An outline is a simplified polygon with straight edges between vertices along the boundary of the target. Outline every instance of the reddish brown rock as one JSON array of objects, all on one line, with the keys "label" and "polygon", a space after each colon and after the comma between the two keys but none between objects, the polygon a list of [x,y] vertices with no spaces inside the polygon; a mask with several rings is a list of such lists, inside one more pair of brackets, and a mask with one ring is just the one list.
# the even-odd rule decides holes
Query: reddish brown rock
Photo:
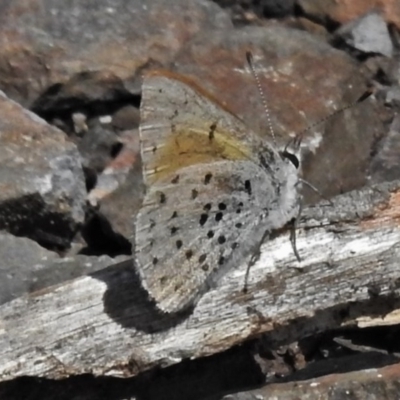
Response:
[{"label": "reddish brown rock", "polygon": [[[182,0],[166,3],[161,0],[144,1],[102,0],[88,3],[84,2],[71,3],[52,0],[19,0],[11,2],[7,2],[1,5],[0,46],[0,86],[12,98],[25,105],[30,105],[42,93],[52,87],[84,72],[103,71],[94,80],[104,81],[107,70],[109,80],[116,82],[134,76],[143,65],[169,63],[184,44],[200,31],[207,31],[218,28],[226,29],[232,25],[227,15],[214,3],[206,1]],[[140,89],[133,82],[130,90]]]}]

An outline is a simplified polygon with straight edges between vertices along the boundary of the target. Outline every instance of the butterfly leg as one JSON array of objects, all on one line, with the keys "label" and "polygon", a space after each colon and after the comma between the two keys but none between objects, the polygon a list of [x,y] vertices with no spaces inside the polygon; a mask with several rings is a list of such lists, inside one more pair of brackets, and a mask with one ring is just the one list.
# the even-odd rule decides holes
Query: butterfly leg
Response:
[{"label": "butterfly leg", "polygon": [[[261,239],[258,243],[248,264],[246,271],[244,282],[243,292],[247,294],[248,279],[251,267],[260,259],[261,253],[261,247],[264,242],[271,232],[265,231]],[[290,241],[295,255],[298,261],[301,262],[301,259],[297,250],[296,241],[296,233],[297,223],[300,218],[302,211],[303,207],[300,201],[299,210],[297,216],[293,219],[291,223],[290,236]]]},{"label": "butterfly leg", "polygon": [[296,239],[296,234],[297,224],[300,218],[303,207],[301,202],[300,202],[298,214],[292,221],[291,224],[290,236],[290,240],[293,250],[294,253],[299,263],[300,261],[301,263],[301,259],[297,250]]},{"label": "butterfly leg", "polygon": [[249,278],[250,268],[260,259],[261,253],[261,246],[264,242],[265,240],[268,236],[270,232],[269,231],[265,231],[261,239],[258,243],[248,263],[245,276],[244,283],[243,292],[247,294],[248,276]]},{"label": "butterfly leg", "polygon": [[309,182],[300,178],[299,179],[299,183],[303,184],[319,195],[321,198],[322,199],[326,201],[332,206],[333,206],[333,202],[322,194],[318,188],[313,185]]}]

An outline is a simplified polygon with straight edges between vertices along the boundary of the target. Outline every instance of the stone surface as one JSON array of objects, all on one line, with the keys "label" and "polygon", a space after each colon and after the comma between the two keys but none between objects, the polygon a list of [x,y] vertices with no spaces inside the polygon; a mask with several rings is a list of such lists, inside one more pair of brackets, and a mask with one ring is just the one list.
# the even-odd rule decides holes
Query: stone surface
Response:
[{"label": "stone surface", "polygon": [[117,134],[111,129],[111,127],[101,123],[97,120],[94,120],[93,123],[88,126],[88,130],[84,134],[82,138],[78,143],[78,149],[83,159],[83,166],[88,170],[92,170],[92,174],[96,174],[102,172],[118,153],[120,148],[122,145]]},{"label": "stone surface", "polygon": [[387,136],[380,142],[378,151],[371,163],[371,177],[372,181],[377,182],[388,181],[398,179],[400,178],[400,115],[396,115],[392,122]]},{"label": "stone surface", "polygon": [[222,400],[259,400],[276,399],[295,400],[299,399],[310,400],[318,400],[322,398],[327,400],[346,399],[369,399],[373,400],[392,399],[399,398],[400,394],[398,382],[398,375],[400,371],[400,364],[394,364],[394,365],[343,374],[334,374],[323,377],[310,380],[268,385],[263,388],[247,392],[228,395],[224,396]]},{"label": "stone surface", "polygon": [[121,131],[129,130],[138,128],[140,123],[140,115],[139,108],[130,105],[123,107],[113,114],[112,120],[111,124],[116,130]]},{"label": "stone surface", "polygon": [[[110,170],[109,178],[114,180],[124,176],[125,178],[114,191],[108,190],[108,195],[102,200],[100,210],[112,224],[115,231],[123,235],[125,238],[132,239],[133,235],[132,221],[140,207],[144,194],[144,188],[141,170],[141,164],[136,161],[131,169],[127,173],[120,169]],[[100,175],[100,185],[103,181],[106,174]],[[107,192],[103,188],[103,195]],[[127,154],[127,160],[129,160],[129,154]],[[131,156],[136,157],[132,153]],[[99,193],[97,189],[95,193]]]},{"label": "stone surface", "polygon": [[163,0],[140,1],[106,0],[87,2],[60,2],[56,0],[19,0],[11,2],[1,2],[0,7],[1,20],[0,33],[0,87],[12,98],[29,107],[42,94],[51,91],[59,91],[61,85],[73,77],[77,80],[86,82],[86,88],[90,84],[91,92],[96,91],[110,94],[107,88],[114,87],[116,91],[126,86],[129,92],[140,91],[140,82],[135,80],[135,74],[145,65],[168,64],[179,49],[200,31],[207,31],[218,28],[226,29],[232,25],[227,14],[214,3],[203,0],[180,0],[169,2],[167,8]]},{"label": "stone surface", "polygon": [[80,156],[75,145],[67,140],[63,133],[1,94],[0,101],[0,229],[4,229],[16,235],[29,237],[47,246],[62,249],[68,246],[79,224],[83,222],[86,196],[86,191]]},{"label": "stone surface", "polygon": [[105,255],[97,256],[90,256],[82,254],[76,254],[76,255],[50,260],[46,262],[37,263],[32,269],[31,274],[26,277],[30,282],[26,292],[31,293],[42,290],[61,283],[70,280],[98,271],[118,263],[126,260],[129,257],[122,255],[113,258]]},{"label": "stone surface", "polygon": [[393,85],[387,89],[386,94],[385,100],[385,104],[393,106],[394,108],[398,108],[400,104],[400,86]]},{"label": "stone surface", "polygon": [[119,257],[115,259],[106,256],[96,257],[91,257],[83,255],[78,255],[62,258],[55,253],[47,250],[40,246],[35,242],[27,238],[20,238],[0,231],[0,304],[10,301],[25,294],[34,292],[92,272],[97,271],[119,261],[123,261],[126,257]]},{"label": "stone surface", "polygon": [[321,21],[325,21],[328,19],[340,24],[346,23],[355,19],[375,9],[382,12],[386,21],[400,27],[400,3],[396,0],[298,0],[297,2],[304,12],[308,15]]},{"label": "stone surface", "polygon": [[393,46],[386,23],[381,15],[375,12],[371,12],[343,26],[336,32],[336,36],[340,37],[350,46],[364,53],[381,54],[388,57],[391,57],[393,53]]},{"label": "stone surface", "polygon": [[293,14],[295,1],[293,0],[263,0],[259,1],[249,0],[243,0],[239,1],[231,0],[214,0],[220,6],[229,10],[232,18],[236,23],[240,24],[246,21],[250,22],[249,14],[252,13],[260,17],[273,18],[281,18]]},{"label": "stone surface", "polygon": [[56,253],[47,250],[40,246],[35,242],[26,238],[19,238],[4,232],[0,232],[0,304],[2,304],[29,291],[29,287],[33,284],[35,280],[32,276],[41,264],[51,262],[60,258]]},{"label": "stone surface", "polygon": [[124,145],[121,151],[117,156],[98,177],[96,185],[89,195],[89,200],[92,205],[100,204],[100,213],[112,224],[113,232],[109,231],[111,236],[114,237],[114,233],[122,235],[127,239],[131,240],[133,235],[132,220],[139,209],[144,195],[144,187],[143,183],[139,150],[139,136],[137,128],[121,132],[120,138]]},{"label": "stone surface", "polygon": [[289,15],[293,14],[295,1],[293,0],[263,0],[258,3],[260,3],[259,7],[261,7],[262,13],[263,16],[269,18],[280,18]]}]

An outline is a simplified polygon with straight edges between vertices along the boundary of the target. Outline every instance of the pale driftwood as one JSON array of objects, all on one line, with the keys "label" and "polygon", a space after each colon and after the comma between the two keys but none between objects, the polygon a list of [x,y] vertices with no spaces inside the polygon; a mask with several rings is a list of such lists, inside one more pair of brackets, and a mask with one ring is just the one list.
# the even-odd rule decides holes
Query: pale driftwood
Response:
[{"label": "pale driftwood", "polygon": [[311,207],[305,210],[297,235],[297,246],[304,261],[297,263],[288,239],[288,230],[263,245],[260,261],[251,268],[248,294],[242,292],[246,265],[240,266],[221,280],[219,287],[205,295],[191,314],[168,318],[160,316],[144,298],[132,273],[131,265],[125,262],[108,268],[90,276],[83,277],[13,301],[0,307],[0,376],[2,380],[24,375],[58,377],[89,372],[100,375],[131,376],[154,366],[166,366],[178,362],[184,358],[195,358],[219,352],[258,334],[265,333],[272,346],[291,342],[312,333],[349,324],[356,324],[358,318],[377,317],[400,307],[400,183],[393,183],[350,193],[336,198],[333,207],[328,204]]}]

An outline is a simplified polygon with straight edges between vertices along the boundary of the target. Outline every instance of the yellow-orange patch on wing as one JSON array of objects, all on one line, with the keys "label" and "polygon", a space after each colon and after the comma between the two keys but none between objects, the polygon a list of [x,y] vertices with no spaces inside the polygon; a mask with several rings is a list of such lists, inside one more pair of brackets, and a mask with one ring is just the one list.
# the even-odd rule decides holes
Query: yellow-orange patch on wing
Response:
[{"label": "yellow-orange patch on wing", "polygon": [[151,183],[169,176],[182,168],[198,164],[210,163],[221,160],[245,160],[251,157],[250,149],[227,132],[223,132],[219,129],[211,126],[206,127],[204,123],[197,123],[190,126],[180,125],[173,128],[173,132],[165,143],[159,148],[154,150],[155,155],[152,161],[148,166],[148,171],[152,172],[148,179]]}]

